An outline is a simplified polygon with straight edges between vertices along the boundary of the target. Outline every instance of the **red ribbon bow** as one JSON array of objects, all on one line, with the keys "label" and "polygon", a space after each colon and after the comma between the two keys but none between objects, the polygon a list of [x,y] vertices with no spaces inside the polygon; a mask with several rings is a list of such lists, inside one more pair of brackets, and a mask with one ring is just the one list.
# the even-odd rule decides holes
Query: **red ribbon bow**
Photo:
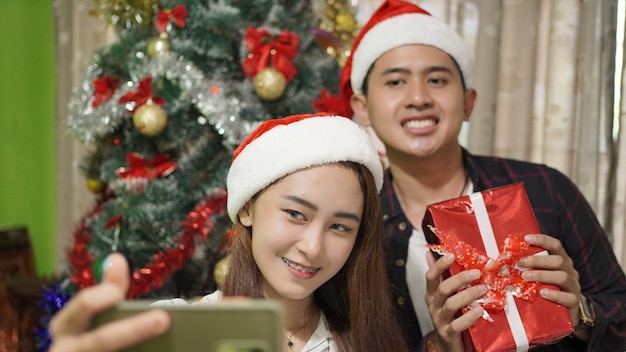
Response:
[{"label": "red ribbon bow", "polygon": [[181,4],[171,9],[163,9],[158,12],[155,23],[155,27],[160,34],[165,31],[172,20],[175,25],[180,28],[184,28],[186,20],[188,14],[185,6]]},{"label": "red ribbon bow", "polygon": [[297,54],[299,45],[299,35],[296,33],[291,33],[285,30],[280,35],[272,35],[264,29],[257,29],[253,27],[248,27],[244,40],[245,40],[246,49],[250,52],[242,64],[244,71],[250,79],[254,78],[256,74],[266,68],[269,64],[274,68],[282,73],[288,83],[296,74],[297,71],[291,60]]},{"label": "red ribbon bow", "polygon": [[469,284],[472,285],[485,284],[489,290],[478,302],[487,312],[496,314],[502,312],[506,305],[506,293],[510,292],[516,297],[531,302],[537,298],[539,283],[525,281],[521,276],[522,271],[516,267],[517,262],[524,257],[529,246],[528,242],[515,235],[509,235],[505,240],[499,255],[496,259],[491,258],[450,234],[444,232],[430,226],[431,230],[436,234],[440,241],[441,245],[428,245],[429,248],[439,253],[454,253],[456,263],[466,270],[477,269],[481,271],[481,277]]},{"label": "red ribbon bow", "polygon": [[318,99],[312,101],[312,105],[316,112],[326,112],[342,116],[348,116],[344,108],[344,104],[339,95],[335,95],[330,92],[327,88],[324,88],[319,95]]},{"label": "red ribbon bow", "polygon": [[176,169],[177,165],[175,162],[169,161],[169,156],[166,154],[160,154],[156,156],[148,162],[141,154],[135,153],[128,153],[126,156],[128,164],[128,167],[121,167],[116,170],[117,175],[123,179],[134,178],[142,178],[152,180],[161,176],[166,176],[172,173]]},{"label": "red ribbon bow", "polygon": [[131,111],[131,112],[135,113],[136,109],[145,104],[148,100],[152,100],[155,104],[162,105],[166,102],[163,98],[156,96],[152,96],[152,77],[148,76],[140,81],[138,89],[136,91],[132,91],[125,94],[118,100],[118,103],[123,104],[131,102],[135,103]]},{"label": "red ribbon bow", "polygon": [[108,76],[103,76],[105,77],[98,78],[93,81],[94,89],[92,105],[93,108],[96,108],[100,105],[105,102],[112,97],[117,89],[120,85],[120,79],[116,77]]}]

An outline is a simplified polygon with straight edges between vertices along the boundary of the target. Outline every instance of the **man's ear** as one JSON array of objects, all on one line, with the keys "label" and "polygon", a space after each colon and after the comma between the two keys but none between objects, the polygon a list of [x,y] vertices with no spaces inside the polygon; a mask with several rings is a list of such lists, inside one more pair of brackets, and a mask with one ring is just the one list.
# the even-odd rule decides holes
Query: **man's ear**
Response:
[{"label": "man's ear", "polygon": [[350,103],[351,107],[354,112],[355,116],[361,126],[367,127],[371,126],[371,123],[367,109],[367,99],[365,95],[361,94],[353,94],[350,99]]},{"label": "man's ear", "polygon": [[464,121],[469,121],[472,112],[475,106],[477,98],[477,94],[476,90],[472,89],[467,89],[464,94]]},{"label": "man's ear", "polygon": [[248,227],[252,226],[252,225],[251,202],[249,201],[239,210],[238,214],[239,220],[243,226]]}]

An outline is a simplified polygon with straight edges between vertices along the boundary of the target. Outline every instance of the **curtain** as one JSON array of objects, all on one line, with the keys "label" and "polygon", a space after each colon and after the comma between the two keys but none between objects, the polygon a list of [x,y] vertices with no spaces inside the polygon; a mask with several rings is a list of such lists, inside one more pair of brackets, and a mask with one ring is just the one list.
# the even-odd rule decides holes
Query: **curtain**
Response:
[{"label": "curtain", "polygon": [[[617,2],[597,0],[589,1],[559,0],[507,0],[500,2],[484,0],[458,2],[455,6],[476,6],[480,23],[487,22],[490,26],[478,26],[476,45],[477,80],[488,86],[494,81],[486,71],[496,72],[497,80],[493,91],[486,89],[487,103],[472,116],[468,142],[469,150],[479,154],[490,154],[547,164],[565,173],[576,183],[592,206],[609,235],[621,265],[626,262],[624,243],[624,146],[620,154],[619,135],[623,133],[614,119],[614,86],[617,28]],[[496,40],[493,30],[497,17],[501,17],[498,28],[499,44],[496,61],[481,61],[481,55],[493,59],[492,53],[480,53],[482,40]],[[485,90],[479,89],[479,101],[484,100]],[[493,135],[486,133],[490,130],[482,124],[493,126]],[[489,109],[494,101],[494,113]]]},{"label": "curtain", "polygon": [[73,230],[80,219],[93,205],[95,198],[87,189],[85,178],[77,166],[86,152],[86,147],[65,134],[68,111],[68,105],[72,92],[72,88],[84,79],[83,75],[87,66],[93,58],[94,51],[112,40],[113,36],[103,21],[89,15],[93,2],[81,0],[55,0],[56,80],[57,101],[56,106],[56,143],[57,189],[56,266],[58,272],[66,262],[66,253]]},{"label": "curtain", "polygon": [[[623,80],[623,64],[615,58],[624,55],[623,29],[618,19],[624,20],[623,0],[614,1],[594,0],[414,0],[434,15],[446,21],[462,34],[473,53],[475,64],[475,86],[478,92],[478,102],[470,121],[465,125],[460,137],[462,144],[475,154],[486,154],[547,164],[565,173],[576,183],[592,206],[610,236],[618,259],[623,266],[626,261],[626,224],[624,220],[626,201],[626,146],[623,142],[626,117],[626,85]],[[58,174],[58,192],[68,196],[58,207],[58,263],[64,262],[64,252],[74,226],[94,200],[87,190],[84,178],[76,168],[85,147],[65,137],[63,132],[71,88],[79,82],[94,50],[108,43],[113,37],[102,21],[88,15],[92,3],[79,0],[66,1],[56,0],[58,96],[57,122]],[[353,0],[357,5],[357,20],[363,23],[383,0]]]}]

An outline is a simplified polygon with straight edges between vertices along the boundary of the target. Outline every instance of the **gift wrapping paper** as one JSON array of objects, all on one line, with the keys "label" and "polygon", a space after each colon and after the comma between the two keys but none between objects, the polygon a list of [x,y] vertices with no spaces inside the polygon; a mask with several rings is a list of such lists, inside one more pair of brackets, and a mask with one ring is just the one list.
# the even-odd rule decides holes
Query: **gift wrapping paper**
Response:
[{"label": "gift wrapping paper", "polygon": [[544,287],[559,289],[554,286],[523,281],[520,276],[522,270],[514,264],[524,256],[548,254],[543,248],[531,246],[523,240],[524,235],[541,233],[528,199],[523,183],[516,183],[433,204],[428,206],[423,224],[423,229],[431,249],[438,253],[451,252],[457,257],[446,276],[453,275],[463,270],[474,268],[482,270],[482,277],[472,284],[486,283],[491,290],[477,303],[485,307],[485,315],[469,328],[467,333],[474,349],[478,352],[513,351],[526,351],[534,346],[552,343],[571,333],[573,329],[567,308],[544,299],[537,292]]}]

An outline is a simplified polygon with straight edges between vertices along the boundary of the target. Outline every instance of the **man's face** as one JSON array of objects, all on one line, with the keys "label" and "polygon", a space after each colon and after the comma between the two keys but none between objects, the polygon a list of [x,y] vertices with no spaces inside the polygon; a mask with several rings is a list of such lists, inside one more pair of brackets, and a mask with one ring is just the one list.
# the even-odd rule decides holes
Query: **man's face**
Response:
[{"label": "man's face", "polygon": [[364,126],[371,126],[384,144],[389,158],[404,155],[420,156],[424,157],[446,152],[458,146],[458,137],[463,121],[468,119],[475,102],[475,92],[471,90],[464,91],[461,74],[457,66],[448,54],[432,46],[418,45],[406,45],[391,50],[382,55],[374,64],[368,77],[367,96],[361,95],[353,96],[351,103],[356,115]]}]

